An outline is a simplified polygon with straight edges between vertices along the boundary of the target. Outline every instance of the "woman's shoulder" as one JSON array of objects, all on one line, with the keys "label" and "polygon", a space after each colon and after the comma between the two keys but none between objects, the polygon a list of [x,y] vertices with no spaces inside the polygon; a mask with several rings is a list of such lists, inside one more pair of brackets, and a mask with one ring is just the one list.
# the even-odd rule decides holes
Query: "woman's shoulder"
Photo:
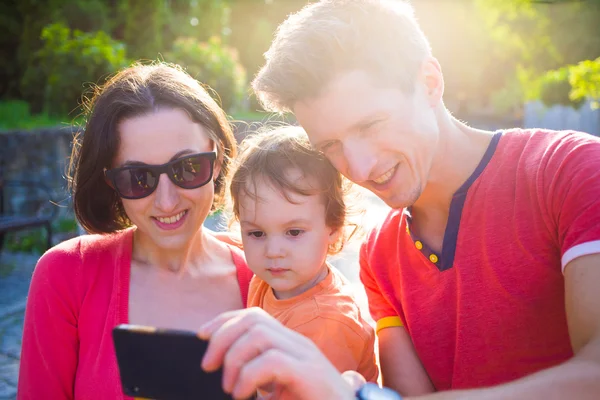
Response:
[{"label": "woman's shoulder", "polygon": [[54,246],[45,253],[42,258],[48,257],[62,259],[68,259],[74,257],[84,257],[90,254],[98,255],[98,254],[115,251],[131,244],[133,236],[133,229],[127,229],[125,230],[107,234],[86,234],[69,239]]},{"label": "woman's shoulder", "polygon": [[128,249],[130,253],[133,234],[132,228],[114,233],[108,234],[97,234],[83,235],[61,242],[44,253],[39,260],[36,267],[36,273],[62,274],[69,272],[74,272],[84,265],[105,264],[106,257],[114,260],[115,255],[119,254]]}]

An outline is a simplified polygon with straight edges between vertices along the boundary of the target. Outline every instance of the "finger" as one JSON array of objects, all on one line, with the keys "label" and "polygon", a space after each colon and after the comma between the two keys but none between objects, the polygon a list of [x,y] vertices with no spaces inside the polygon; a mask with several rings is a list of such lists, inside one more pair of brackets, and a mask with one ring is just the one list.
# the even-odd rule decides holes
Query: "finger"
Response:
[{"label": "finger", "polygon": [[223,362],[223,376],[222,385],[225,392],[230,393],[233,389],[234,384],[237,379],[240,369],[250,360],[258,356],[262,353],[261,345],[253,341],[251,335],[247,332],[229,348],[225,356]]},{"label": "finger", "polygon": [[266,351],[246,364],[240,371],[237,381],[231,393],[234,398],[241,399],[249,397],[253,395],[259,387],[272,383],[282,386],[293,391],[293,387],[291,387],[294,377],[299,376],[299,371],[297,371],[295,366],[298,365],[298,361],[288,354],[282,352],[278,349],[271,349]]},{"label": "finger", "polygon": [[355,371],[345,371],[342,375],[345,381],[349,383],[352,388],[355,392],[359,390],[365,383],[366,385],[366,380],[363,375]]},{"label": "finger", "polygon": [[216,330],[220,328],[224,324],[228,321],[239,316],[239,315],[247,310],[233,310],[235,311],[230,311],[219,314],[218,316],[207,322],[200,327],[197,334],[201,339],[208,340]]},{"label": "finger", "polygon": [[296,332],[290,331],[283,327],[276,329],[266,324],[257,324],[248,329],[245,334],[232,344],[225,355],[223,364],[224,368],[223,380],[224,390],[230,392],[238,378],[239,372],[246,364],[266,351],[273,349],[284,351],[294,358],[301,359],[309,353],[296,336]]},{"label": "finger", "polygon": [[285,329],[280,323],[270,316],[260,308],[250,308],[236,313],[232,317],[227,320],[211,334],[209,345],[203,359],[202,366],[205,370],[210,371],[217,369],[223,364],[224,357],[230,347],[252,327],[258,325],[264,325],[269,327],[275,331]]}]

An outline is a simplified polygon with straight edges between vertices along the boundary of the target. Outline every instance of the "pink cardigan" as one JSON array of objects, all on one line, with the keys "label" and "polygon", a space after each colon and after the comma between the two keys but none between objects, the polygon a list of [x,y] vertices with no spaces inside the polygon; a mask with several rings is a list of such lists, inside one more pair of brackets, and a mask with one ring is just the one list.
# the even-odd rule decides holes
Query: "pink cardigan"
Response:
[{"label": "pink cardigan", "polygon": [[[54,400],[73,399],[129,399],[122,394],[119,374],[112,339],[112,328],[119,324],[128,322],[128,301],[133,229],[129,229],[110,235],[87,235],[67,241],[53,248],[41,257],[33,274],[25,316],[22,351],[17,396],[18,400],[35,399],[50,399]],[[244,306],[247,301],[248,286],[252,276],[239,249],[231,247],[232,257],[238,271],[238,278]]]}]

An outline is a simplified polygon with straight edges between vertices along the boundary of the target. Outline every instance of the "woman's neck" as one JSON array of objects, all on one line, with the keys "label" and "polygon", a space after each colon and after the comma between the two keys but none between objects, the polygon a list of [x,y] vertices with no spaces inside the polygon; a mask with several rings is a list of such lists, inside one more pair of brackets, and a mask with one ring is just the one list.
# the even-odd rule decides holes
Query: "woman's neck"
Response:
[{"label": "woman's neck", "polygon": [[184,246],[167,248],[158,245],[148,236],[136,229],[134,233],[133,244],[132,260],[140,264],[162,269],[181,274],[187,272],[191,267],[200,263],[206,258],[206,231],[201,227],[194,236]]}]

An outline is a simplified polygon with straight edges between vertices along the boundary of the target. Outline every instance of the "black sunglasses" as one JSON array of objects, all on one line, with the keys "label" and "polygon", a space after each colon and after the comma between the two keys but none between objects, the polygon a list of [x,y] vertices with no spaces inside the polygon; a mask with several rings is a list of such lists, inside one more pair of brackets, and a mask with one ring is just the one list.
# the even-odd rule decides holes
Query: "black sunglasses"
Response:
[{"label": "black sunglasses", "polygon": [[128,166],[106,170],[105,168],[105,174],[108,179],[119,196],[126,199],[140,199],[148,196],[154,192],[158,185],[160,175],[166,173],[172,182],[179,187],[186,189],[194,189],[205,185],[212,180],[213,174],[214,162],[216,159],[216,152],[206,152],[186,156],[161,165],[140,165]]}]

